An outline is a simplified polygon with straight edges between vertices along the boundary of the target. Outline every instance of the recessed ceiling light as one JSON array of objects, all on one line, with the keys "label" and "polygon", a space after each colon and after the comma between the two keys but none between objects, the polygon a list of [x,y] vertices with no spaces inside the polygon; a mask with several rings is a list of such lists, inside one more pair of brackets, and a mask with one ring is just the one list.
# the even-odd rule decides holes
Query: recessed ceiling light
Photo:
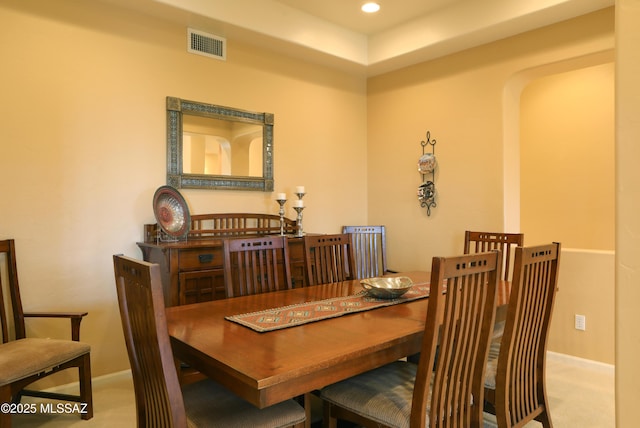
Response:
[{"label": "recessed ceiling light", "polygon": [[368,13],[373,13],[379,11],[380,7],[381,6],[377,3],[373,2],[370,2],[363,4],[361,8],[362,11]]}]

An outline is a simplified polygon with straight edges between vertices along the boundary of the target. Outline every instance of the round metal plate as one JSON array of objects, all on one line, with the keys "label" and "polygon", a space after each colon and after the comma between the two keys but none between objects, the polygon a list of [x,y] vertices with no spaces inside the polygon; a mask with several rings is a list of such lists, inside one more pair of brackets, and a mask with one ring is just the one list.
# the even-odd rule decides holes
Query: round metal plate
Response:
[{"label": "round metal plate", "polygon": [[161,229],[168,235],[175,238],[181,238],[187,235],[189,231],[191,222],[189,210],[186,201],[176,189],[170,186],[162,186],[154,193],[153,204],[154,214],[157,222]]}]

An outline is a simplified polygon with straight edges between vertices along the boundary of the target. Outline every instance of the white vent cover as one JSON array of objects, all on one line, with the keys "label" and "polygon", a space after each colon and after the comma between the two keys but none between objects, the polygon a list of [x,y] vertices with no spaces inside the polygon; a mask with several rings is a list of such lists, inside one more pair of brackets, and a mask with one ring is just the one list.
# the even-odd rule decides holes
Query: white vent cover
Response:
[{"label": "white vent cover", "polygon": [[210,34],[189,28],[188,27],[187,48],[188,52],[214,58],[221,60],[226,60],[226,39],[222,37]]}]

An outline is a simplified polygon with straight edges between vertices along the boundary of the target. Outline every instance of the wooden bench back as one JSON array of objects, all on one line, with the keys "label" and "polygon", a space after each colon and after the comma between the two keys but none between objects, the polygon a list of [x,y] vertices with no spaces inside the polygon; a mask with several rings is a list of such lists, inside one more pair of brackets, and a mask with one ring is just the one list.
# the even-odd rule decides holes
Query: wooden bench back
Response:
[{"label": "wooden bench back", "polygon": [[[214,214],[207,214],[191,215],[191,228],[186,239],[207,239],[249,235],[274,235],[280,233],[280,219],[279,215],[258,213],[218,213]],[[157,239],[159,229],[157,224],[149,224],[145,226],[145,242],[153,242]],[[285,217],[284,220],[284,234],[293,234],[296,230],[296,221]]]}]

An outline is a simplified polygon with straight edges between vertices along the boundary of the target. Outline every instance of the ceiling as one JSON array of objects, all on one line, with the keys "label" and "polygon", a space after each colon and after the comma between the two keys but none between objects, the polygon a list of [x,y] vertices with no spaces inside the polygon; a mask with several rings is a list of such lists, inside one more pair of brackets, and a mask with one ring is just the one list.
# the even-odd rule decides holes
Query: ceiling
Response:
[{"label": "ceiling", "polygon": [[234,38],[286,54],[340,68],[347,71],[372,76],[456,52],[585,14],[614,5],[615,0],[377,0],[382,9],[376,14],[365,14],[359,10],[365,0],[102,0],[181,22],[187,26],[228,38]]},{"label": "ceiling", "polygon": [[417,17],[423,16],[443,8],[451,7],[455,4],[464,2],[464,0],[380,0],[376,1],[382,7],[378,13],[368,14],[361,11],[360,7],[367,0],[275,0],[278,2],[291,7],[359,33],[370,35],[401,25]]}]

